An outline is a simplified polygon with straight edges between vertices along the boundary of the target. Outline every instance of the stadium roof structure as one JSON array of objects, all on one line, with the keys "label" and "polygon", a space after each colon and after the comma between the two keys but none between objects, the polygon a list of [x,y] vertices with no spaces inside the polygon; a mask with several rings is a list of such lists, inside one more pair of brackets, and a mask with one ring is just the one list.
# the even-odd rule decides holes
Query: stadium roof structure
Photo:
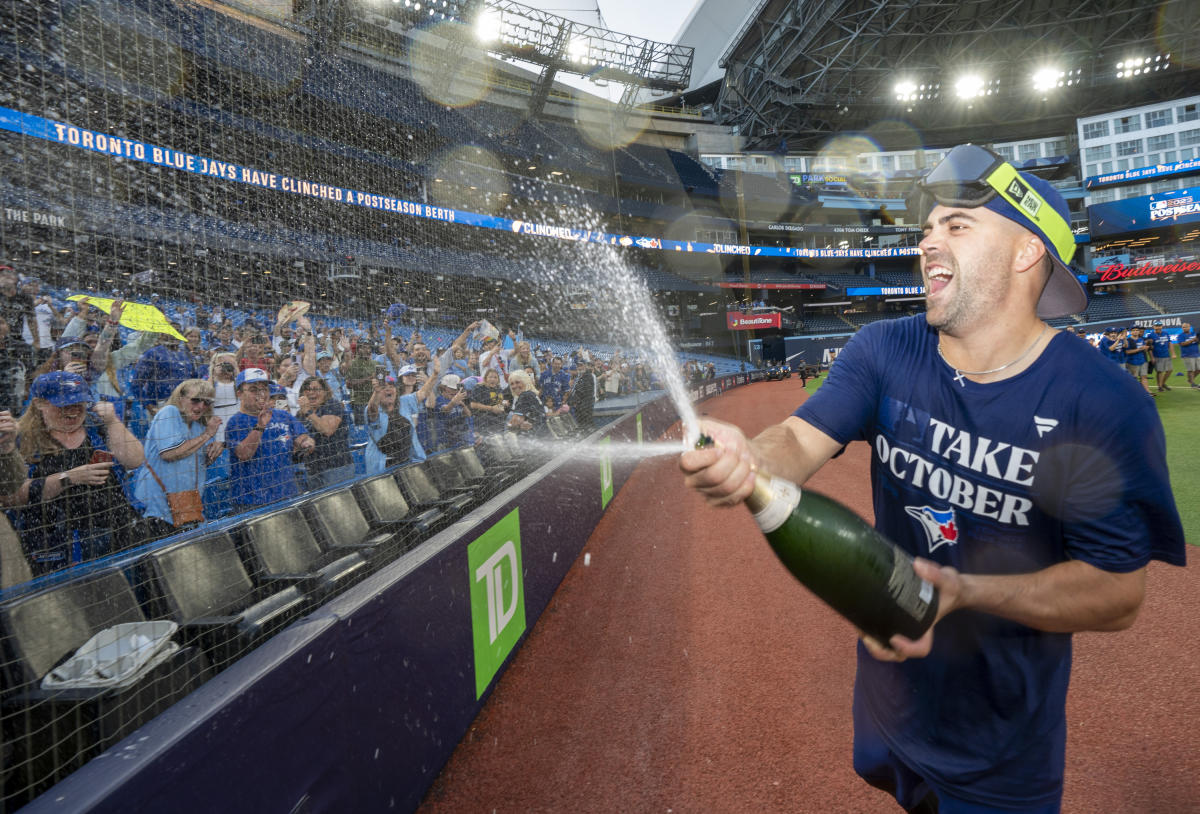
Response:
[{"label": "stadium roof structure", "polygon": [[[785,140],[789,151],[816,151],[837,134],[864,130],[884,149],[911,149],[915,131],[924,145],[944,145],[965,141],[1016,140],[1046,133],[1074,131],[1074,118],[1190,95],[1200,83],[1200,4],[1189,0],[782,0],[763,0],[731,40],[719,62],[726,72],[714,108],[720,122],[736,127],[750,149],[780,149]],[[968,71],[980,79],[980,96],[960,100],[955,93],[955,79]],[[1035,91],[1033,74],[1054,65],[1060,80]],[[902,99],[895,89],[898,82],[909,82],[914,93]]]},{"label": "stadium roof structure", "polygon": [[[646,39],[579,22],[511,0],[446,0],[421,2],[412,0],[359,4],[352,0],[330,0],[330,7],[354,16],[395,21],[410,28],[448,20],[458,25],[440,28],[440,37],[447,39],[445,73],[455,73],[464,48],[481,47],[500,58],[524,61],[541,69],[530,100],[530,115],[540,116],[557,73],[569,73],[626,86],[618,107],[627,113],[632,108],[641,87],[661,92],[681,92],[690,82],[694,48]],[[321,0],[306,0],[308,16],[335,19],[335,12],[321,11]],[[343,27],[344,21],[327,23],[327,27]]]}]

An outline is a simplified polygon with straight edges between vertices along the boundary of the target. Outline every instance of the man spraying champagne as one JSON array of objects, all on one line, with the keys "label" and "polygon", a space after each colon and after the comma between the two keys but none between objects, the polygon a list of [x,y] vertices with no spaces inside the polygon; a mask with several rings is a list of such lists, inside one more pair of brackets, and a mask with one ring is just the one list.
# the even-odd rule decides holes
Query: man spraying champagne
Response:
[{"label": "man spraying champagne", "polygon": [[1164,435],[1152,401],[1138,384],[1088,347],[1043,322],[1086,309],[1086,295],[1070,267],[1075,246],[1066,203],[1053,187],[978,146],[958,146],[919,182],[909,203],[923,219],[921,268],[927,290],[925,315],[868,324],[845,346],[826,383],[792,415],[750,441],[735,427],[710,420],[700,424],[717,445],[684,453],[679,462],[688,482],[716,506],[739,504],[752,494],[759,469],[801,485],[848,442],[865,439],[872,446],[872,485],[877,529],[915,559],[911,568],[939,592],[935,624],[915,641],[895,634],[886,642],[860,637],[854,704],[854,768],[869,783],[889,791],[909,812],[1059,812],[1065,759],[1065,710],[1073,631],[1117,631],[1131,626],[1143,601],[1148,560],[1185,565],[1184,540],[1166,469]]}]

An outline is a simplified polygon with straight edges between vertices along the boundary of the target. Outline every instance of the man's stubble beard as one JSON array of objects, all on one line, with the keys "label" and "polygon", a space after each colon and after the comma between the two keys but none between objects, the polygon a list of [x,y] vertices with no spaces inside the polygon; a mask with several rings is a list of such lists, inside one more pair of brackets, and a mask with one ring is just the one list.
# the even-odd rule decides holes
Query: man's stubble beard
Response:
[{"label": "man's stubble beard", "polygon": [[927,308],[926,315],[927,323],[940,332],[957,336],[974,321],[979,320],[1003,301],[1008,292],[1009,282],[1003,271],[1007,263],[991,254],[986,259],[978,263],[969,275],[965,275],[956,258],[950,256],[950,263],[946,263],[941,255],[938,259],[944,264],[950,265],[954,274],[951,285],[955,286],[954,298],[943,304],[940,317],[933,315]]}]

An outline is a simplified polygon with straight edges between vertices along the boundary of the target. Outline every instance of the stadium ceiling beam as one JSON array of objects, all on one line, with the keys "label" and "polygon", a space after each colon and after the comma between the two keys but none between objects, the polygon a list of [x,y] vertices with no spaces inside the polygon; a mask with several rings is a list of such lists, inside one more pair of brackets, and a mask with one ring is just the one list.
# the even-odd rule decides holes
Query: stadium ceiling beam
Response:
[{"label": "stadium ceiling beam", "polygon": [[[1199,62],[1196,31],[1160,31],[1163,7],[1148,0],[1097,0],[1082,4],[1062,0],[931,0],[922,3],[855,0],[833,4],[771,0],[762,4],[758,18],[744,28],[725,56],[726,85],[735,87],[753,103],[753,111],[726,86],[719,92],[715,110],[723,122],[736,126],[751,146],[787,135],[801,138],[792,147],[819,147],[819,133],[870,127],[873,122],[905,117],[905,108],[895,100],[893,83],[901,75],[940,83],[958,71],[973,67],[999,83],[998,93],[973,115],[973,121],[986,125],[1027,119],[1032,108],[1045,123],[1069,113],[1090,116],[1105,99],[1135,94],[1135,85],[1116,78],[1115,63],[1131,55],[1171,50],[1180,73]],[[1042,106],[1029,92],[1029,73],[1052,58],[1082,73],[1077,79],[1088,92],[1073,90]],[[942,129],[955,123],[971,128],[963,107],[944,97],[939,103],[909,113]],[[1175,69],[1154,82],[1163,88],[1174,85]]]}]

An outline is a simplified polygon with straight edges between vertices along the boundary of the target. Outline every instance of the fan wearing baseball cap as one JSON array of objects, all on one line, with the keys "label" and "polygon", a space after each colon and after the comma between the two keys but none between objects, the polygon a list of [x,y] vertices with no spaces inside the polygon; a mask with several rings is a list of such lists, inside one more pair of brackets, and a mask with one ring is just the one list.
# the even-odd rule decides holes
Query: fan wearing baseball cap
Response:
[{"label": "fan wearing baseball cap", "polygon": [[853,704],[855,770],[868,782],[891,793],[907,811],[976,812],[1059,812],[1066,746],[1066,702],[1073,631],[1118,631],[1131,626],[1144,600],[1149,560],[1185,565],[1184,537],[1167,474],[1164,434],[1154,403],[1134,381],[1090,348],[1044,321],[1083,310],[1087,297],[1069,267],[1074,250],[1068,205],[1052,186],[979,146],[957,146],[919,182],[914,197],[923,227],[920,267],[927,289],[925,314],[866,325],[845,345],[825,384],[788,419],[748,441],[737,427],[706,419],[699,423],[718,446],[686,452],[679,461],[688,483],[715,505],[735,505],[750,495],[757,470],[801,484],[852,440],[870,444],[875,525],[915,560],[914,571],[938,590],[938,621],[920,640],[860,638]]},{"label": "fan wearing baseball cap", "polygon": [[239,411],[228,419],[225,430],[226,445],[231,451],[231,496],[236,509],[240,511],[296,496],[300,493],[292,465],[292,454],[307,455],[316,445],[305,426],[289,412],[274,407],[271,401],[269,376],[264,369],[248,368],[238,374],[235,380],[235,391],[239,400]]},{"label": "fan wearing baseball cap", "polygon": [[[440,378],[436,391],[430,392],[426,400],[426,406],[434,415],[435,445],[434,450],[438,451],[456,448],[474,443],[471,427],[471,410],[468,399],[470,392],[462,386],[462,377],[448,372]],[[437,364],[440,369],[440,359]]]},{"label": "fan wearing baseball cap", "polygon": [[144,462],[143,446],[117,417],[113,403],[96,400],[85,379],[74,372],[56,371],[39,375],[30,386],[31,404],[17,423],[20,451],[28,466],[28,478],[15,498],[24,506],[18,512],[18,527],[35,576],[142,542],[135,528],[138,516],[122,490],[125,472],[134,470]]}]

